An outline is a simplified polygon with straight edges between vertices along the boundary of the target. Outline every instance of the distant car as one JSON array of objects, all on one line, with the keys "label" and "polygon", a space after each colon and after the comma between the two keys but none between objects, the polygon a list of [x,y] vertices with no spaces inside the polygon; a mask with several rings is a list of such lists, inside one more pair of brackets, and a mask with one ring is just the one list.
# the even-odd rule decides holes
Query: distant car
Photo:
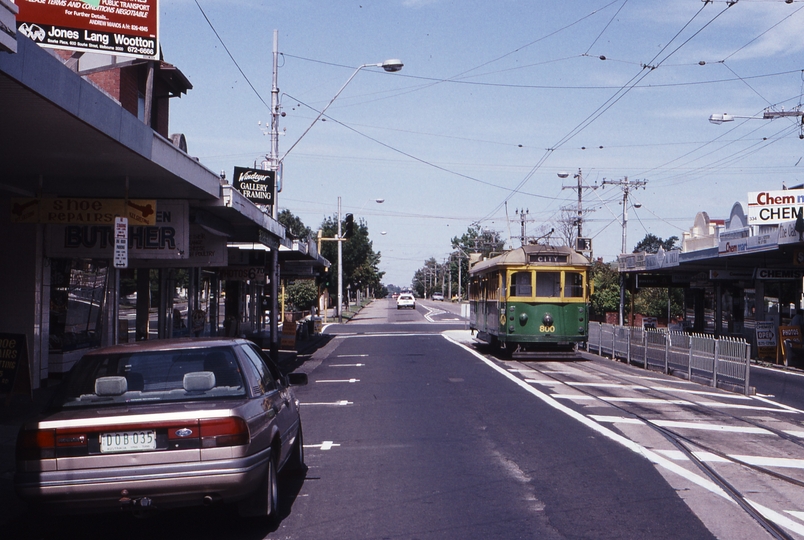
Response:
[{"label": "distant car", "polygon": [[432,292],[431,299],[434,301],[442,301],[444,300],[444,296],[443,293],[438,292],[434,292],[433,294]]},{"label": "distant car", "polygon": [[397,309],[406,308],[411,308],[415,309],[415,299],[413,295],[409,293],[401,293],[397,299]]},{"label": "distant car", "polygon": [[93,351],[82,357],[60,385],[44,417],[23,425],[17,440],[15,486],[18,496],[39,508],[59,513],[132,509],[136,514],[147,510],[237,502],[242,516],[277,516],[277,472],[284,469],[305,470],[299,404],[290,386],[307,384],[306,373],[285,374],[252,342],[242,339],[181,339],[132,342]]},{"label": "distant car", "polygon": [[392,296],[393,299],[396,300],[398,298],[399,294],[400,293],[393,293]]}]

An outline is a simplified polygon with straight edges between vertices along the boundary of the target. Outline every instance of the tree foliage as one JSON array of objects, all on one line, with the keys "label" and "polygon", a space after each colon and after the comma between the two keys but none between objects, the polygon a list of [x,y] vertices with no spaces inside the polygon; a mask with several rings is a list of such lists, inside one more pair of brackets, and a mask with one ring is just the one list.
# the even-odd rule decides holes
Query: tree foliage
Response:
[{"label": "tree foliage", "polygon": [[[634,300],[634,312],[644,315],[655,317],[668,317],[668,299],[670,303],[670,316],[675,317],[683,314],[683,290],[676,288],[644,288],[637,291]],[[678,236],[672,236],[664,240],[649,232],[634,248],[634,253],[644,252],[649,253],[658,253],[659,249],[668,250],[675,249]]]},{"label": "tree foliage", "polygon": [[660,247],[666,251],[668,251],[675,248],[675,244],[680,239],[676,236],[672,236],[664,240],[651,233],[647,233],[645,237],[639,242],[638,242],[634,248],[633,253],[637,253],[644,252],[653,254],[658,253]]},{"label": "tree foliage", "polygon": [[591,319],[604,320],[606,312],[619,312],[620,293],[619,274],[616,264],[612,263],[604,263],[600,260],[593,263],[591,273],[594,290],[590,300]]},{"label": "tree foliage", "polygon": [[317,305],[318,295],[318,290],[314,280],[298,280],[289,285],[285,289],[285,301],[292,309],[300,311],[306,311]]},{"label": "tree foliage", "polygon": [[[373,244],[369,237],[369,231],[366,221],[362,218],[355,222],[354,233],[350,239],[343,241],[342,256],[344,290],[370,289],[375,292],[381,290],[381,280],[385,273],[379,270],[381,253],[373,251]],[[330,280],[330,295],[337,295],[337,242],[325,241],[321,247],[321,254],[332,263],[333,279]],[[321,225],[322,238],[337,238],[338,224],[337,215],[329,217],[325,218]]]},{"label": "tree foliage", "polygon": [[296,216],[288,209],[280,210],[276,220],[285,227],[289,237],[297,239],[305,239],[312,236],[312,230],[304,224],[300,218]]}]

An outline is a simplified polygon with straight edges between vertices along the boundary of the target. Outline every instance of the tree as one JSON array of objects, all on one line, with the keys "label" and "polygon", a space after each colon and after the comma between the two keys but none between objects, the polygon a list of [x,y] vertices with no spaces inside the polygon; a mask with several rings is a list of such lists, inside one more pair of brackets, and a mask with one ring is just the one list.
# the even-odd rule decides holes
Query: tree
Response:
[{"label": "tree", "polygon": [[[373,244],[369,238],[369,231],[365,220],[360,219],[355,223],[353,236],[347,240],[343,241],[342,257],[344,291],[363,289],[380,290],[381,280],[385,273],[379,270],[379,265],[382,253],[373,251]],[[333,216],[325,218],[321,225],[322,237],[327,238],[336,238],[338,230],[337,214]],[[321,255],[333,263],[332,271],[337,273],[337,242],[322,242]],[[330,282],[330,295],[337,295],[337,280],[335,274]]]},{"label": "tree", "polygon": [[591,297],[590,302],[590,319],[605,320],[605,314],[608,312],[619,312],[619,306],[620,296],[619,273],[615,262],[608,264],[601,261],[597,261],[593,263],[591,271],[591,278],[594,285],[594,292]]},{"label": "tree", "polygon": [[317,305],[318,297],[318,291],[314,280],[297,280],[285,288],[286,298],[286,302],[296,310],[301,311],[306,311]]},{"label": "tree", "polygon": [[[447,275],[451,274],[453,295],[458,293],[458,281],[459,273],[461,278],[460,290],[465,294],[467,290],[469,267],[469,254],[477,254],[482,259],[504,251],[505,241],[499,232],[489,229],[482,229],[479,224],[472,224],[462,236],[453,237],[451,241],[453,253],[448,262]],[[421,268],[414,276],[413,284],[424,277],[424,272]],[[429,264],[431,268],[437,264],[434,258],[425,262],[425,269]],[[460,264],[460,271],[457,269]]]},{"label": "tree", "polygon": [[296,216],[289,209],[284,209],[279,212],[277,219],[277,221],[285,227],[289,237],[297,239],[305,239],[312,236],[312,230],[308,227]]},{"label": "tree", "polygon": [[647,233],[645,237],[639,242],[638,242],[634,248],[633,253],[637,253],[644,252],[653,254],[658,253],[659,249],[661,248],[667,251],[674,249],[675,243],[679,240],[677,236],[672,236],[664,240],[651,233]]},{"label": "tree", "polygon": [[[666,317],[668,313],[668,299],[671,317],[683,315],[683,291],[678,288],[643,288],[637,291],[634,300],[634,311],[643,315],[655,317]],[[672,236],[664,240],[649,232],[634,248],[634,253],[644,252],[655,254],[661,249],[667,251],[675,248],[675,244],[678,240],[678,236]]]}]

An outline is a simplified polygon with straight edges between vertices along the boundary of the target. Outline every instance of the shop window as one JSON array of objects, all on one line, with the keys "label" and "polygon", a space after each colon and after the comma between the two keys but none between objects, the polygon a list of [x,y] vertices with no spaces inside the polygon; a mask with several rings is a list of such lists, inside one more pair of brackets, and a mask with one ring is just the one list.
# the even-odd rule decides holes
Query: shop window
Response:
[{"label": "shop window", "polygon": [[92,261],[73,259],[51,259],[50,330],[50,352],[62,352],[97,346],[101,344],[104,301],[106,295],[108,266],[106,261]]}]

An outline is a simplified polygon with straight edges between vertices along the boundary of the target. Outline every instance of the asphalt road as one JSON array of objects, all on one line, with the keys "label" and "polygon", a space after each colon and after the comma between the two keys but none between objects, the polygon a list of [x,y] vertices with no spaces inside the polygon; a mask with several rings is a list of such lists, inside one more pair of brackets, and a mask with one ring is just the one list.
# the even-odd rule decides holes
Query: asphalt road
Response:
[{"label": "asphalt road", "polygon": [[711,534],[647,460],[568,418],[524,392],[472,354],[439,335],[370,336],[355,334],[333,341],[322,361],[310,372],[311,384],[297,393],[302,400],[307,450],[308,478],[278,530],[280,538],[332,538],[712,538]]},{"label": "asphalt road", "polygon": [[[16,517],[4,530],[8,538],[96,538],[137,539],[174,538],[388,539],[517,538],[726,538],[743,540],[772,537],[702,470],[707,466],[782,525],[780,538],[804,538],[803,482],[804,462],[800,431],[804,416],[797,408],[802,394],[800,376],[758,370],[752,381],[764,395],[751,399],[592,356],[578,362],[521,362],[500,360],[473,346],[457,303],[418,301],[416,310],[396,310],[392,300],[375,302],[347,324],[328,326],[328,343],[311,356],[299,359],[298,370],[309,373],[310,385],[296,389],[302,405],[307,471],[304,477],[281,477],[279,523],[245,520],[226,508],[184,510],[138,519],[126,514],[44,520],[30,510]],[[725,459],[734,456],[774,471],[775,477]],[[706,458],[705,466],[681,455],[680,446]]]}]

